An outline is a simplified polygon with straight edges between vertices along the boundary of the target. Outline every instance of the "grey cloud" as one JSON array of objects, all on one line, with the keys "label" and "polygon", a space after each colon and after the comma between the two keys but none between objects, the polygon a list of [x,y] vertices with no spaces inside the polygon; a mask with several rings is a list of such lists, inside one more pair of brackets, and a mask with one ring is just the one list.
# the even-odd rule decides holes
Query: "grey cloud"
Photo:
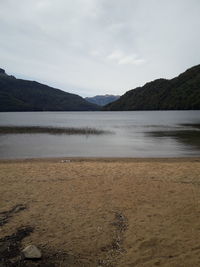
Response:
[{"label": "grey cloud", "polygon": [[199,48],[200,42],[199,30],[200,26],[200,1],[195,0],[78,0],[0,0],[0,30],[1,34],[0,45],[0,57],[1,67],[13,74],[26,78],[38,80],[71,92],[78,93],[82,95],[94,95],[98,93],[110,93],[121,94],[130,89],[143,84],[148,81],[160,77],[171,78],[192,65],[199,64],[200,58]]}]

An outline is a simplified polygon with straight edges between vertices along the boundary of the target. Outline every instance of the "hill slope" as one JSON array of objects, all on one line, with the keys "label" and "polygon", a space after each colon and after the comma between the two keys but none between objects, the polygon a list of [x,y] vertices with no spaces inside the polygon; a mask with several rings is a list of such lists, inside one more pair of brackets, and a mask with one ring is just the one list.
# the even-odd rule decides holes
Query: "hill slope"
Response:
[{"label": "hill slope", "polygon": [[170,80],[164,79],[159,79],[148,83],[141,87],[136,88],[131,90],[127,92],[116,101],[105,106],[102,110],[167,110],[194,110],[200,109],[200,64],[189,69],[175,78]]},{"label": "hill slope", "polygon": [[3,69],[0,69],[0,111],[89,111],[98,110],[101,108],[94,104],[88,102],[80,96],[62,91],[34,81],[23,80],[21,79],[17,79],[13,76],[7,75]]},{"label": "hill slope", "polygon": [[88,102],[96,104],[102,106],[106,105],[117,100],[117,98],[118,100],[120,96],[118,95],[111,95],[105,94],[107,95],[97,95],[93,97],[87,97],[84,99],[88,101]]}]

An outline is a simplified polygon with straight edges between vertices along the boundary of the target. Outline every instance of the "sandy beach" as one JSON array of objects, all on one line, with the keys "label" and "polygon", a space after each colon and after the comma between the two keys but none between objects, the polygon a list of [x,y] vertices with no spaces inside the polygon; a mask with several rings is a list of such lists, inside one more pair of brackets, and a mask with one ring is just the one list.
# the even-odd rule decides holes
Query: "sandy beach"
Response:
[{"label": "sandy beach", "polygon": [[[69,159],[0,160],[0,244],[1,266],[187,266],[200,266],[200,158],[179,158],[174,159]],[[34,244],[42,251],[42,259],[35,261],[26,260],[21,257],[20,251],[29,244]]]}]

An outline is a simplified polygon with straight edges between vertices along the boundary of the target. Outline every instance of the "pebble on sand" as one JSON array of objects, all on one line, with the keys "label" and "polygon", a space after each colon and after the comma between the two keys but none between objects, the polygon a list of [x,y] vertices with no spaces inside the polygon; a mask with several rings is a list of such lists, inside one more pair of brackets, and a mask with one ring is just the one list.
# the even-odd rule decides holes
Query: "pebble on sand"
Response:
[{"label": "pebble on sand", "polygon": [[22,252],[25,258],[30,259],[40,259],[42,255],[41,254],[40,250],[34,245],[30,245],[28,246],[22,250]]}]

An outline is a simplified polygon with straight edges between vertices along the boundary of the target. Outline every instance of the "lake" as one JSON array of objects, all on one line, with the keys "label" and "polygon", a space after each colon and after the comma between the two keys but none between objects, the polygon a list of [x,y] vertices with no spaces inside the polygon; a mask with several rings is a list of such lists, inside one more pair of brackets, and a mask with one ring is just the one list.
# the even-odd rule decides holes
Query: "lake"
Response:
[{"label": "lake", "polygon": [[69,135],[61,134],[57,135],[44,133],[24,134],[0,134],[0,158],[4,159],[19,158],[52,157],[193,157],[200,156],[200,111],[132,111],[128,112],[4,112],[0,113],[0,126],[25,126],[70,127],[90,127],[102,130],[109,131],[109,133],[98,135]]}]

